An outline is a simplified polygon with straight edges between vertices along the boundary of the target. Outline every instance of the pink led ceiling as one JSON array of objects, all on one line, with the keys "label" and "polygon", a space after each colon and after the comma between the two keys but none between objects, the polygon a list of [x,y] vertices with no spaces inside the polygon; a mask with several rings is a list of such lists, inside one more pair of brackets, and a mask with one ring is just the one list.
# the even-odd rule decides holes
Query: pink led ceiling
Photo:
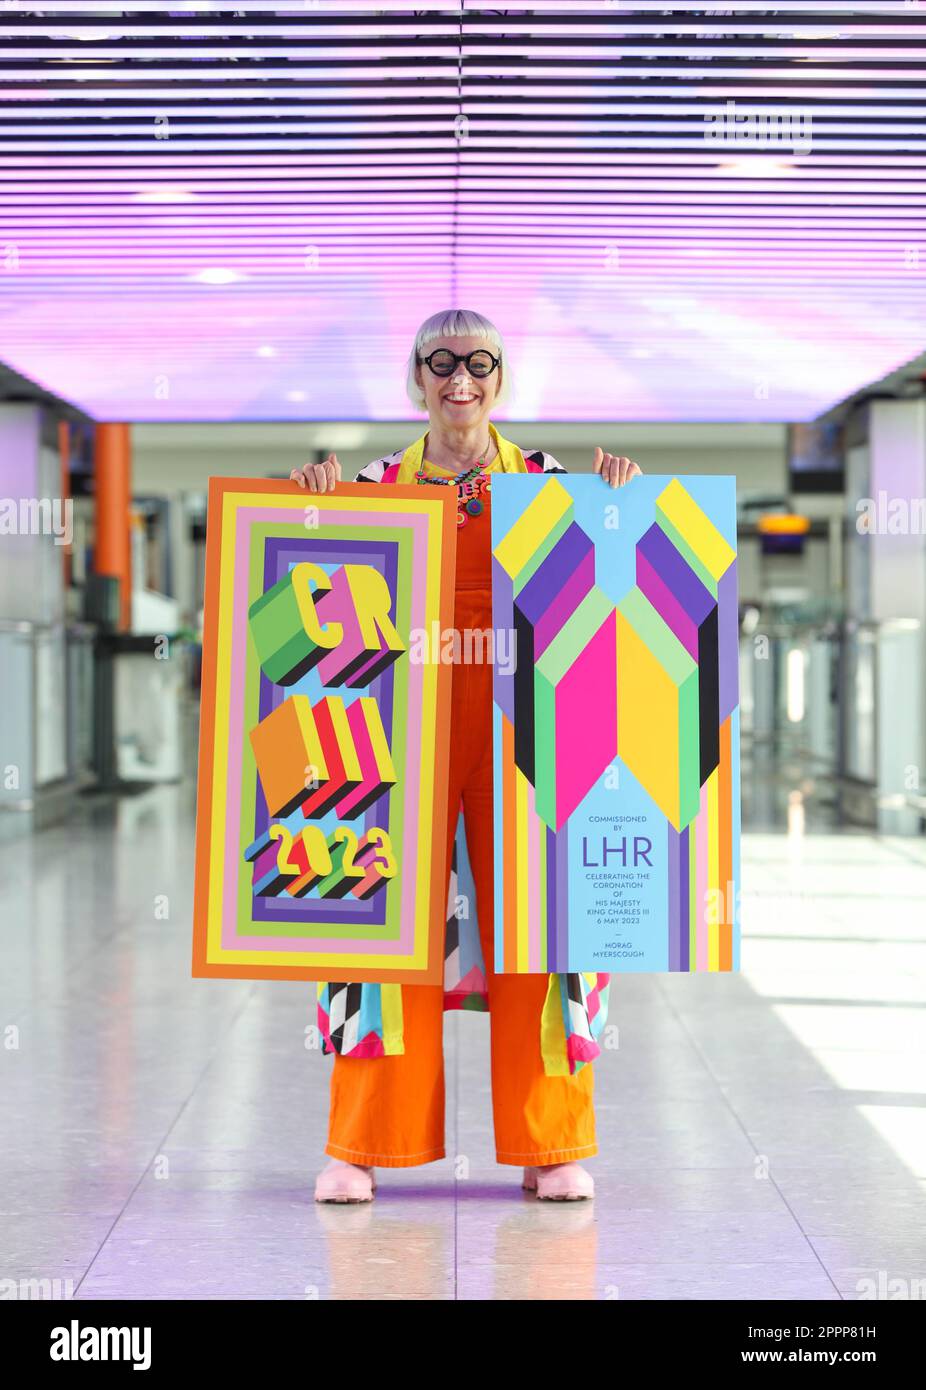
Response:
[{"label": "pink led ceiling", "polygon": [[473,4],[306,2],[286,9],[240,0],[233,10],[209,3],[80,6],[52,0],[39,10],[0,4],[0,360],[104,419],[407,419],[401,371],[413,328],[438,307],[470,305],[493,317],[506,334],[517,381],[509,418],[672,420],[801,420],[895,368],[926,348],[926,186],[924,182],[926,3],[740,4],[734,11],[655,3],[489,9]]}]

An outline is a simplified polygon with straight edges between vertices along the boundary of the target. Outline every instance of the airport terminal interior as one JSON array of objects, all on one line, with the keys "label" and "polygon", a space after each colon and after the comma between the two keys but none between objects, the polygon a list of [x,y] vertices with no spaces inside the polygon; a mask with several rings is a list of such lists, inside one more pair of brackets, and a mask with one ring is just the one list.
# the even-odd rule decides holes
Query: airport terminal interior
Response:
[{"label": "airport terminal interior", "polygon": [[[827,38],[842,21],[808,3],[793,50],[754,14],[714,45],[727,12],[687,12],[672,53],[653,47],[654,11],[635,5],[632,52],[608,31],[556,28],[557,8],[536,4],[528,21],[494,10],[468,29],[437,5],[316,5],[291,12],[248,3],[125,16],[108,6],[71,20],[49,5],[27,31],[9,6],[0,17],[17,97],[0,171],[12,195],[0,240],[0,774],[0,1285],[69,1299],[830,1300],[926,1296],[926,282],[921,156],[902,135],[911,73],[876,45],[916,45],[909,5],[881,35],[875,6],[844,7],[872,23],[874,37]],[[612,974],[608,1031],[595,1066],[595,1201],[539,1202],[494,1154],[487,1015],[462,1009],[445,1014],[446,1158],[417,1167],[378,1169],[375,1202],[332,1206],[312,1201],[325,1146],[332,1058],[320,1049],[312,981],[192,978],[191,955],[209,478],[281,479],[336,452],[344,479],[422,436],[428,421],[405,397],[406,360],[419,322],[448,306],[483,312],[504,336],[515,393],[493,420],[507,439],[590,475],[597,447],[663,476],[736,478],[742,820],[739,970]],[[699,103],[788,94],[791,73],[811,88],[817,144],[796,152],[704,147]],[[493,83],[500,75],[523,86],[521,105]],[[598,23],[615,25],[615,7],[591,7]]]},{"label": "airport terminal interior", "polygon": [[[508,426],[511,436],[543,442],[567,466],[587,469],[593,440],[612,441],[649,472],[734,473],[739,497],[743,823],[742,968],[736,975],[625,975],[612,981],[613,1042],[595,1065],[599,1147],[595,1207],[532,1203],[519,1190],[520,1170],[497,1166],[492,1142],[486,1017],[458,1011],[446,1015],[447,1159],[414,1169],[381,1170],[374,1205],[329,1209],[310,1200],[325,1141],[330,1061],[315,1043],[312,985],[189,978],[205,491],[209,475],[279,476],[335,446],[346,474],[417,430],[408,426],[146,425],[113,430],[72,422],[40,447],[49,402],[3,404],[2,426],[27,441],[3,487],[22,486],[28,464],[61,471],[60,439],[95,439],[97,467],[130,481],[131,627],[118,630],[118,585],[93,576],[99,496],[91,454],[70,460],[74,540],[57,546],[52,534],[21,536],[4,581],[3,653],[4,765],[23,767],[18,792],[6,790],[0,850],[6,1035],[3,1217],[6,1278],[52,1280],[79,1298],[856,1298],[885,1280],[923,1277],[923,905],[926,900],[926,797],[912,773],[922,690],[924,535],[910,537],[903,567],[856,528],[853,497],[878,493],[878,466],[896,470],[898,437],[908,438],[911,496],[922,483],[925,404],[878,394],[845,417],[866,424],[848,450],[868,487],[846,480],[846,455],[828,451],[846,429],[752,425]],[[814,491],[804,491],[800,446],[814,449]],[[152,659],[153,643],[167,637],[169,659]]]}]

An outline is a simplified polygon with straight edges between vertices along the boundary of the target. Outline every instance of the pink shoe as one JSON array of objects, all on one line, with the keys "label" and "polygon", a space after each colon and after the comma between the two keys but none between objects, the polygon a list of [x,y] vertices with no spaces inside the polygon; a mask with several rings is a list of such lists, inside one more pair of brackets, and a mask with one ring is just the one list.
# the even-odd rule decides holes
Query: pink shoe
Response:
[{"label": "pink shoe", "polygon": [[576,1162],[525,1168],[522,1186],[525,1190],[536,1191],[538,1200],[573,1201],[594,1198],[594,1183],[591,1175]]},{"label": "pink shoe", "polygon": [[314,1197],[316,1202],[345,1203],[359,1203],[372,1201],[376,1186],[372,1167],[355,1165],[333,1158],[317,1177]]}]

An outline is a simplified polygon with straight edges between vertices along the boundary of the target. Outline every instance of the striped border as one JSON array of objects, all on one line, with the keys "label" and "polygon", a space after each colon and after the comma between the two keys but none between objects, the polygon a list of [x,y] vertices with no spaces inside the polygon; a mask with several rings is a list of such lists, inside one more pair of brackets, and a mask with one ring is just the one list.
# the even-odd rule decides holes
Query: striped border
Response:
[{"label": "striped border", "polygon": [[[291,528],[294,511],[303,513],[310,498],[287,481],[212,478],[209,485],[195,873],[192,973],[195,977],[324,980],[335,977],[398,983],[441,983],[443,942],[431,926],[445,915],[446,848],[444,787],[448,776],[451,666],[427,663],[418,667],[434,722],[419,729],[423,792],[419,806],[422,823],[433,827],[430,839],[422,834],[416,847],[415,946],[408,958],[362,956],[344,948],[336,953],[302,949],[226,951],[220,943],[223,894],[222,856],[225,849],[224,784],[230,738],[243,738],[243,729],[232,726],[227,677],[234,630],[246,627],[247,615],[233,599],[237,511],[258,506],[279,508],[281,526]],[[393,486],[382,499],[363,484],[341,484],[334,495],[314,494],[310,501],[324,511],[356,512],[360,538],[373,519],[427,517],[425,622],[453,625],[453,585],[456,541],[456,509],[439,489],[423,497],[421,488]]]},{"label": "striped border", "polygon": [[[568,923],[568,823],[554,834],[536,814],[534,789],[515,763],[514,727],[497,699],[493,711],[493,735],[495,742],[495,968],[504,973],[574,972],[585,964],[569,960]],[[725,972],[739,970],[739,884],[733,869],[739,861],[739,712],[737,704],[719,724],[719,761],[700,788],[696,815],[680,833],[656,810],[656,824],[663,820],[667,831],[663,843],[667,865],[667,912],[664,966],[646,965],[646,971],[687,972]],[[685,521],[684,510],[702,513],[675,478],[653,500]],[[718,588],[713,573],[735,564],[733,548],[725,540],[711,556],[712,572],[704,572],[715,596]],[[493,556],[496,560],[501,538],[493,538]],[[692,558],[703,569],[700,559],[681,538]],[[496,602],[495,623],[501,622],[501,612]],[[608,969],[628,969],[616,961]],[[540,494],[531,491],[528,502]]]}]

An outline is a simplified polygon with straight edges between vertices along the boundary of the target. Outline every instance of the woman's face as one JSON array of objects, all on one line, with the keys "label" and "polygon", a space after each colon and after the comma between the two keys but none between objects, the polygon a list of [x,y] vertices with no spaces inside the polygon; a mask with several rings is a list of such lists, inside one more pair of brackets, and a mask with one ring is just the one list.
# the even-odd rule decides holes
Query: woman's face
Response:
[{"label": "woman's face", "polygon": [[[423,389],[431,425],[439,423],[453,429],[478,427],[488,421],[500,384],[500,368],[496,368],[487,378],[472,378],[461,361],[450,377],[436,377],[425,363],[417,367],[418,377]],[[422,354],[428,356],[442,347],[458,355],[489,347],[484,338],[478,337],[440,337],[427,344]]]}]

